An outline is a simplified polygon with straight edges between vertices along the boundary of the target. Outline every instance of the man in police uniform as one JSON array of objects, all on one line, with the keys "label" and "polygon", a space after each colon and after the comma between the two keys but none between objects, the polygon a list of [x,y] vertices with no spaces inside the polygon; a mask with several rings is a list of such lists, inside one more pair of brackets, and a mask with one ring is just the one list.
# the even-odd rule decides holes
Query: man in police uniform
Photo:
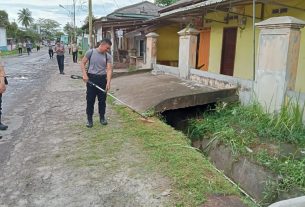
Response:
[{"label": "man in police uniform", "polygon": [[[2,108],[2,94],[6,91],[6,87],[7,81],[5,75],[4,67],[4,63],[2,61],[0,56],[0,130],[5,130],[9,127],[6,125],[5,125],[1,122]],[[1,134],[0,136],[0,140],[2,138]],[[1,50],[0,52],[1,54]]]},{"label": "man in police uniform", "polygon": [[64,44],[58,40],[56,43],[54,51],[57,53],[57,60],[60,73],[60,74],[64,75],[65,74],[64,71],[64,57],[65,51]]},{"label": "man in police uniform", "polygon": [[[97,48],[88,50],[83,58],[81,62],[81,66],[83,78],[83,80],[87,85],[87,97],[86,95],[87,103],[86,113],[87,115],[87,127],[90,128],[93,126],[93,119],[94,105],[96,97],[97,95],[98,99],[98,105],[100,120],[101,125],[107,125],[107,120],[105,117],[106,102],[106,98],[107,94],[86,82],[89,80],[105,90],[106,92],[110,89],[110,85],[112,74],[112,56],[107,52],[110,50],[112,43],[109,39],[104,39],[99,42],[99,46]],[[88,71],[86,71],[86,65],[89,61],[88,67]]]}]

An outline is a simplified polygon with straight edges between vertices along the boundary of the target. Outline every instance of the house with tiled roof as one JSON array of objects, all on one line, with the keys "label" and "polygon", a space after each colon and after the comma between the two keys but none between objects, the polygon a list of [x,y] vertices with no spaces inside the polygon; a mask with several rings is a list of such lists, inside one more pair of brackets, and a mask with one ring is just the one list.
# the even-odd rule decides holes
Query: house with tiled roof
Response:
[{"label": "house with tiled roof", "polygon": [[120,8],[109,14],[105,17],[103,17],[94,21],[93,25],[95,33],[96,42],[106,37],[111,39],[113,43],[112,50],[113,57],[115,62],[132,62],[136,63],[136,61],[143,62],[145,54],[146,43],[145,36],[141,33],[135,33],[130,36],[124,35],[139,28],[144,27],[150,25],[150,23],[145,23],[145,21],[152,19],[159,16],[158,10],[161,8],[148,1],[144,1],[139,3]]}]

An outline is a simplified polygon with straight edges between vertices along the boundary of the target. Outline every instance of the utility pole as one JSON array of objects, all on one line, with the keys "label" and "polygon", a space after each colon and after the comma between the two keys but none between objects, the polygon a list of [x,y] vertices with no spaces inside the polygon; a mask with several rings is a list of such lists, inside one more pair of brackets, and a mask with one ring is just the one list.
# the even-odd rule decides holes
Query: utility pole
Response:
[{"label": "utility pole", "polygon": [[89,5],[88,8],[89,6],[89,13],[88,17],[89,27],[89,40],[90,48],[93,48],[92,32],[92,0],[90,0],[88,1]]},{"label": "utility pole", "polygon": [[74,37],[73,42],[76,41],[74,42],[78,41],[76,39],[76,28],[75,17],[76,13],[75,15],[75,10],[76,2],[75,1],[77,0],[73,0],[73,10],[74,8],[73,15],[73,24],[74,28],[73,26],[74,33]]},{"label": "utility pole", "polygon": [[73,17],[73,35],[71,35],[71,37],[72,41],[76,41],[76,21],[75,19],[76,15],[75,10],[76,4],[76,0],[73,0],[73,12],[72,12],[68,9],[62,5],[60,3],[59,6],[60,7],[66,10],[67,12],[68,10],[68,13],[69,17]]},{"label": "utility pole", "polygon": [[253,81],[254,79],[253,84],[255,81],[255,76],[256,64],[255,60],[256,61],[256,34],[255,24],[256,16],[256,0],[253,0]]}]

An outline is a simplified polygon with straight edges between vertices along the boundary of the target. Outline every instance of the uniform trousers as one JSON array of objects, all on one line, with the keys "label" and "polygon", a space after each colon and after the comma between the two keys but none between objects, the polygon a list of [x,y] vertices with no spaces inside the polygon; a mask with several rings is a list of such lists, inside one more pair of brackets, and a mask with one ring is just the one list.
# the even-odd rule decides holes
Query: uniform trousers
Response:
[{"label": "uniform trousers", "polygon": [[[104,118],[106,106],[106,93],[105,93],[88,83],[87,84],[87,92],[86,96],[87,104],[86,112],[88,117],[91,118],[92,118],[94,111],[94,106],[96,98],[97,96],[98,100],[98,108],[99,114],[101,118]],[[88,73],[88,77],[90,81],[94,83],[100,87],[105,90],[107,81],[106,75],[97,75]]]}]

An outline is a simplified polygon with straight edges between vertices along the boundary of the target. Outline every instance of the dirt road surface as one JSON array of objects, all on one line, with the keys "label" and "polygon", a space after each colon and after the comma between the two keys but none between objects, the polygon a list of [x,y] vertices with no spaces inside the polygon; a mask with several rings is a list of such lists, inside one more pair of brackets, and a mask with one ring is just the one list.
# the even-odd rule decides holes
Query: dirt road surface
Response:
[{"label": "dirt road surface", "polygon": [[[170,190],[170,183],[167,178],[152,171],[143,171],[139,163],[144,163],[146,158],[134,144],[126,142],[124,146],[109,157],[106,152],[100,164],[80,166],[69,162],[78,157],[80,143],[85,143],[88,138],[84,136],[86,130],[91,130],[85,128],[85,85],[80,81],[71,79],[70,74],[80,74],[79,64],[73,64],[71,58],[66,56],[65,65],[66,75],[59,75],[55,59],[49,60],[45,50],[40,54],[34,54],[28,57],[22,57],[22,64],[17,64],[20,59],[14,58],[9,59],[10,64],[7,65],[11,81],[10,87],[3,99],[5,111],[5,123],[9,125],[9,131],[1,132],[4,137],[0,142],[0,207],[36,207],[40,206],[49,207],[58,207],[63,206],[68,207],[111,206],[115,207],[128,206],[132,207],[143,206],[151,207],[156,206],[171,206],[170,196],[163,192]],[[120,127],[120,118],[109,106],[106,111],[110,122],[107,127],[115,129]],[[21,68],[30,78],[24,80],[25,84],[18,84],[14,82],[14,77],[20,77]],[[12,64],[15,60],[16,64]]]}]

